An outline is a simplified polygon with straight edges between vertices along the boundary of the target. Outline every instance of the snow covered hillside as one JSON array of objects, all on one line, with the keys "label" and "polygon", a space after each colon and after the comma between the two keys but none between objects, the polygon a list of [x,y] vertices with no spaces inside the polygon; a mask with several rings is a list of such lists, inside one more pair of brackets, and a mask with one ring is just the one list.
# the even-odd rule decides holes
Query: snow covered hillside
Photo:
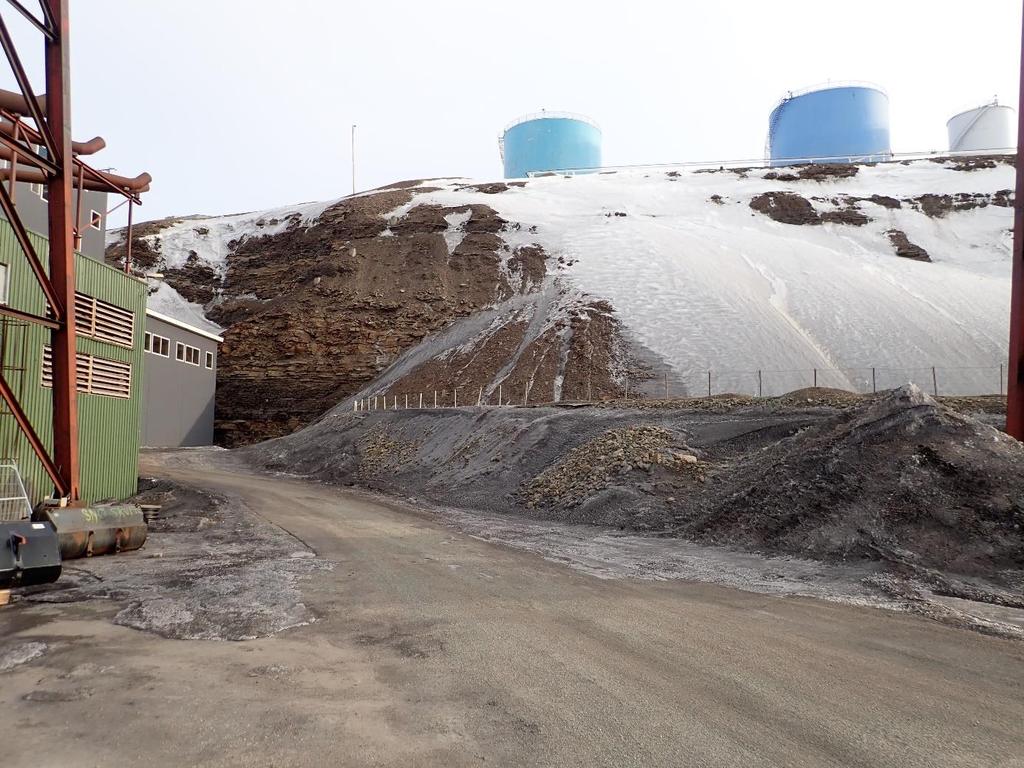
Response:
[{"label": "snow covered hillside", "polygon": [[[496,195],[466,189],[464,180],[423,182],[436,190],[418,194],[391,217],[428,203],[448,207],[488,203],[505,219],[524,224],[502,235],[510,245],[539,243],[550,256],[563,258],[560,274],[581,292],[607,300],[633,337],[665,361],[693,394],[707,388],[707,370],[713,371],[716,391],[756,392],[758,369],[766,395],[810,385],[816,367],[819,385],[869,390],[873,366],[879,389],[914,379],[931,389],[933,365],[943,394],[997,392],[999,365],[1006,359],[1012,214],[1010,203],[1015,171],[1010,165],[920,161],[859,167],[852,177],[794,178],[794,170],[650,171],[539,178]],[[752,199],[780,192],[801,196],[820,217],[802,225],[782,223],[750,207]],[[930,256],[930,262],[897,256],[890,232],[899,232]]]},{"label": "snow covered hillside", "polygon": [[[133,261],[166,277],[155,300],[227,327],[218,376],[218,413],[255,439],[287,431],[351,396],[461,390],[493,400],[498,391],[531,401],[620,396],[625,390],[703,395],[724,392],[779,394],[814,384],[869,392],[913,381],[944,394],[997,393],[1006,356],[1014,169],[1011,158],[954,158],[855,166],[730,169],[654,168],[487,183],[448,179],[407,182],[326,203],[314,203],[222,217],[186,217],[138,225],[133,240]],[[123,234],[113,233],[108,260],[123,258]]]}]

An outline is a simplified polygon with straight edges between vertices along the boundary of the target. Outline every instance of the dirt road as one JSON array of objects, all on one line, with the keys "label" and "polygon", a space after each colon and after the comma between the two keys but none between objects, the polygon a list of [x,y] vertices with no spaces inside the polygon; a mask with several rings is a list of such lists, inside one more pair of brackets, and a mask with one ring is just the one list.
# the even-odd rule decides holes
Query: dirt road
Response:
[{"label": "dirt road", "polygon": [[769,597],[704,585],[603,580],[459,534],[430,520],[327,487],[193,463],[159,469],[181,481],[235,496],[336,564],[301,583],[304,602],[321,618],[315,623],[249,642],[174,641],[110,624],[116,606],[100,603],[18,606],[0,613],[0,637],[47,646],[45,655],[0,674],[0,739],[7,764],[49,766],[466,766],[470,765],[691,766],[1024,766],[1024,644],[952,629],[920,618],[805,599]]}]

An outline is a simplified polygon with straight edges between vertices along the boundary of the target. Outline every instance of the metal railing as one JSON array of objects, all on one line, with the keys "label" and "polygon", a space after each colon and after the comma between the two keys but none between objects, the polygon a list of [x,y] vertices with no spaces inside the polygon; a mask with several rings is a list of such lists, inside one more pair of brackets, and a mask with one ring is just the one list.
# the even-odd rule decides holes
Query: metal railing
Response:
[{"label": "metal railing", "polygon": [[31,504],[27,496],[16,462],[12,460],[0,460],[0,521],[7,522],[25,520],[31,517],[32,509]]},{"label": "metal railing", "polygon": [[502,135],[512,128],[523,123],[539,119],[569,119],[585,123],[595,128],[600,132],[601,128],[597,122],[583,114],[564,111],[558,111],[542,110],[538,112],[528,113],[520,116],[509,122],[502,130]]},{"label": "metal railing", "polygon": [[[741,168],[775,170],[765,157],[741,159],[725,159],[592,167],[555,169],[548,171],[532,171],[527,174],[531,178],[553,174],[567,175],[674,169],[724,169]],[[917,160],[982,156],[993,156],[1016,155],[1016,147],[999,147],[986,149],[953,151],[941,150],[895,153],[888,154],[885,160],[871,162],[881,165],[909,160]],[[843,155],[842,156],[775,158],[774,163],[806,164],[836,162],[850,162],[858,159],[858,156]]]}]

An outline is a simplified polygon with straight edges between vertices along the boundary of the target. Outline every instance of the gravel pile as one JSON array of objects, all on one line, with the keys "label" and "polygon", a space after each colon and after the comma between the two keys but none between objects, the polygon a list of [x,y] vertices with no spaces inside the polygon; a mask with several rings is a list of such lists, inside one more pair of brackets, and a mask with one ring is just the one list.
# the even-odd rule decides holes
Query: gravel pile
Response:
[{"label": "gravel pile", "polygon": [[247,456],[263,469],[282,470],[342,484],[358,482],[379,491],[469,510],[617,527],[770,553],[784,553],[825,560],[870,560],[917,572],[925,570],[983,579],[1019,593],[1024,585],[1024,447],[995,428],[945,406],[911,386],[872,397],[819,388],[761,400],[725,397],[704,400],[587,407],[480,408],[395,411],[333,416],[296,434],[247,449]]},{"label": "gravel pile", "polygon": [[561,505],[577,505],[591,497],[595,492],[614,483],[621,483],[624,477],[634,472],[651,474],[657,467],[684,475],[688,478],[704,481],[703,468],[698,456],[667,429],[651,426],[637,426],[608,432],[570,451],[562,460],[527,483],[523,495],[527,508]]}]

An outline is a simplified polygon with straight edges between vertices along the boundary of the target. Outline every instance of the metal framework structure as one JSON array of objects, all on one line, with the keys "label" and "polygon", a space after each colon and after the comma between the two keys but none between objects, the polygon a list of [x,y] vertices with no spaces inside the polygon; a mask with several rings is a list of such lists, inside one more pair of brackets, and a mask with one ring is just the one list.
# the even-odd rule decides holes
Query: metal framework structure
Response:
[{"label": "metal framework structure", "polygon": [[[0,173],[0,202],[1,207],[49,305],[47,316],[39,316],[12,307],[0,306],[0,314],[45,326],[52,330],[53,390],[53,449],[50,453],[40,438],[0,369],[0,395],[52,481],[58,495],[72,502],[80,499],[75,314],[74,310],[75,280],[74,255],[79,239],[82,192],[89,190],[112,192],[127,197],[130,218],[132,205],[141,203],[139,193],[149,190],[149,174],[130,179],[95,170],[77,158],[101,150],[106,143],[99,137],[83,143],[73,142],[71,136],[68,0],[38,0],[39,12],[33,13],[21,0],[6,1],[43,36],[45,59],[45,95],[36,96],[2,13],[0,17],[0,43],[21,93],[0,91],[0,159],[7,163]],[[47,186],[49,256],[47,269],[32,244],[15,202],[15,186],[18,180]],[[79,191],[77,210],[74,204],[74,189]],[[131,231],[126,265],[129,269]]]},{"label": "metal framework structure", "polygon": [[1018,112],[1018,142],[1016,164],[1016,186],[1014,208],[1014,227],[1012,261],[1010,319],[1009,366],[1006,429],[1007,433],[1019,440],[1024,440],[1024,197],[1024,155],[1021,150],[1024,145],[1024,24],[1022,24],[1022,38],[1020,76],[1020,98]]}]

